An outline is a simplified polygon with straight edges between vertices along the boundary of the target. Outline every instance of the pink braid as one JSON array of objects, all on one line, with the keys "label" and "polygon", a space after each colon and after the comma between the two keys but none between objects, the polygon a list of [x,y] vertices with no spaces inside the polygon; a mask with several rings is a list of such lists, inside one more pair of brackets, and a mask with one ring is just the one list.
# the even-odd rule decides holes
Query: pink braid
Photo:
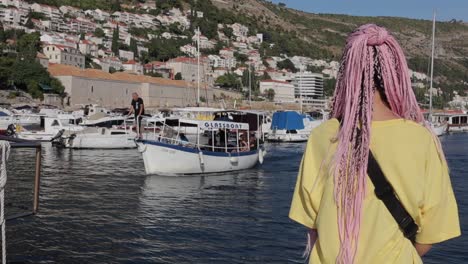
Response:
[{"label": "pink braid", "polygon": [[391,109],[397,116],[420,123],[424,120],[411,86],[411,82],[405,57],[401,48],[393,36],[384,28],[372,24],[368,24],[360,27],[352,33],[348,37],[341,64],[335,91],[331,116],[341,121],[341,126],[337,136],[338,144],[333,160],[332,172],[334,176],[335,189],[334,195],[338,210],[338,222],[340,249],[336,262],[340,264],[354,263],[358,246],[361,218],[362,204],[366,192],[367,168],[371,131],[372,109],[376,86],[374,79],[376,72],[381,78],[385,94]]}]

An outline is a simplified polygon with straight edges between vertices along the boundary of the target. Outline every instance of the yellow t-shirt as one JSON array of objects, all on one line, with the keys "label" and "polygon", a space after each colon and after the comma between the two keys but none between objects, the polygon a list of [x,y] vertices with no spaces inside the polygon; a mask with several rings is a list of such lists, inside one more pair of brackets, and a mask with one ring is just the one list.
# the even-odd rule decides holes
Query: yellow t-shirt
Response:
[{"label": "yellow t-shirt", "polygon": [[[420,228],[415,241],[422,244],[431,244],[440,242],[460,235],[460,230],[457,206],[449,177],[447,165],[439,159],[437,149],[433,139],[427,129],[414,122],[401,119],[372,122],[370,147],[385,175],[394,188],[400,200]],[[334,153],[337,143],[332,140],[336,135],[340,125],[336,119],[330,119],[312,131],[305,152],[299,173],[289,215],[290,218],[309,228],[318,230],[318,239],[310,255],[310,263],[335,263],[340,246],[338,233],[337,208],[334,199],[334,181],[329,172],[329,161]],[[404,237],[393,217],[383,203],[374,195],[374,186],[368,177],[366,195],[363,202],[361,228],[355,263],[423,263],[410,241]]]}]

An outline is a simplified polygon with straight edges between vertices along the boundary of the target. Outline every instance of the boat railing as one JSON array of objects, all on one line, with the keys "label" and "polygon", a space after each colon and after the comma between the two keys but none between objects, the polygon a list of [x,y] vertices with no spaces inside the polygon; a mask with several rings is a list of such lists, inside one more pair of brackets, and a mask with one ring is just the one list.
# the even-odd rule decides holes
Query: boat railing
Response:
[{"label": "boat railing", "polygon": [[[220,152],[231,153],[246,152],[252,150],[251,146],[247,143],[247,147],[243,147],[238,144],[234,145],[229,144],[229,141],[225,142],[225,146],[221,146],[213,144],[209,145],[193,142],[182,140],[180,138],[170,137],[165,137],[161,135],[153,134],[146,134],[146,140],[151,140],[156,141],[167,144],[174,145],[182,146],[200,150],[201,151],[205,151]],[[148,135],[154,135],[151,137]],[[237,142],[232,142],[235,143]]]}]

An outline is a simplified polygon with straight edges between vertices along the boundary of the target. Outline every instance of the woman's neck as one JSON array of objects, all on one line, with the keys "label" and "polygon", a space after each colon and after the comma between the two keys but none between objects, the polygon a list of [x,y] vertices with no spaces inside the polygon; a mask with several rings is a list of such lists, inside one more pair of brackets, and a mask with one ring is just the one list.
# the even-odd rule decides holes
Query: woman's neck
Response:
[{"label": "woman's neck", "polygon": [[396,119],[400,118],[391,110],[389,106],[382,98],[379,92],[376,90],[374,95],[373,110],[373,121],[384,121],[389,120]]}]

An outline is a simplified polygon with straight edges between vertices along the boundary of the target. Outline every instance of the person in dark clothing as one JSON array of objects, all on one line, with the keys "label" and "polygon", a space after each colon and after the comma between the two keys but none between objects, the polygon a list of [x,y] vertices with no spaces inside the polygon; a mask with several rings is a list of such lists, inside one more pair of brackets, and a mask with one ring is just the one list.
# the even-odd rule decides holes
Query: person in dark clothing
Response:
[{"label": "person in dark clothing", "polygon": [[134,115],[137,132],[139,138],[142,138],[142,121],[143,117],[142,116],[144,113],[144,105],[143,101],[135,91],[132,95],[131,108],[130,107],[129,117],[132,113]]}]

